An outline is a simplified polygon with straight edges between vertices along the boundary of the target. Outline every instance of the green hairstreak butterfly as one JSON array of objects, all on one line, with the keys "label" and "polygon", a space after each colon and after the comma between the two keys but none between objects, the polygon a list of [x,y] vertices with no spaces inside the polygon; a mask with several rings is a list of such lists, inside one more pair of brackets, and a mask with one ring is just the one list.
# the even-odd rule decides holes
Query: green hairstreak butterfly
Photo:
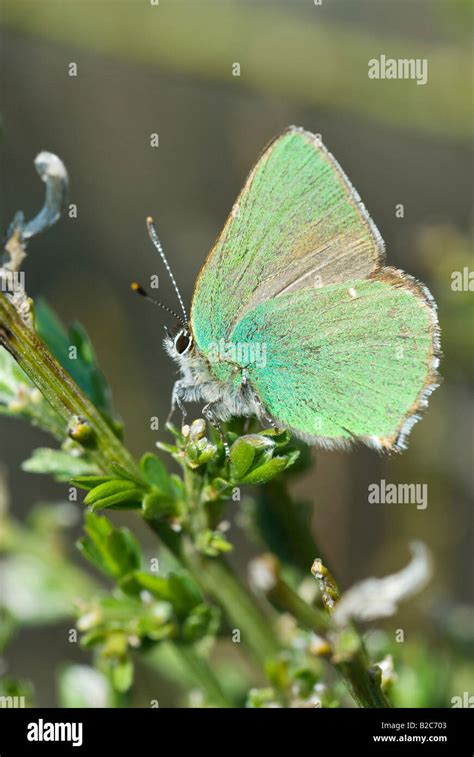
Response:
[{"label": "green hairstreak butterfly", "polygon": [[[308,443],[335,449],[359,441],[381,450],[400,450],[406,446],[406,438],[438,383],[439,337],[435,302],[425,286],[397,268],[386,267],[383,240],[346,175],[318,137],[300,128],[290,127],[268,145],[256,163],[196,281],[189,318],[150,219],[149,231],[169,271],[184,313],[175,332],[166,334],[165,347],[182,372],[173,389],[172,405],[183,409],[187,401],[204,402],[203,415],[216,426],[233,416],[255,417],[290,431]],[[134,289],[146,294],[137,284]]]}]

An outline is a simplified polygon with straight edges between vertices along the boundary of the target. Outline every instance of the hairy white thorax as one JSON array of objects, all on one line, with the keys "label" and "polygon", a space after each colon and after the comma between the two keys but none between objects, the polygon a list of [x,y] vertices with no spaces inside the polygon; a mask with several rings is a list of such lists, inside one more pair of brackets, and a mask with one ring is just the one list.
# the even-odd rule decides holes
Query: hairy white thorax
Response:
[{"label": "hairy white thorax", "polygon": [[[182,330],[175,336],[167,335],[164,340],[165,350],[178,365],[180,369],[180,379],[176,382],[174,393],[179,390],[181,400],[185,402],[199,402],[212,403],[215,416],[222,421],[228,421],[232,416],[249,417],[256,416],[260,419],[265,416],[265,410],[249,383],[242,379],[241,384],[236,386],[232,381],[219,381],[212,373],[208,362],[203,354],[199,352],[189,334],[189,346],[184,352],[179,352],[176,345],[183,334]],[[172,401],[177,401],[175,396]]]}]

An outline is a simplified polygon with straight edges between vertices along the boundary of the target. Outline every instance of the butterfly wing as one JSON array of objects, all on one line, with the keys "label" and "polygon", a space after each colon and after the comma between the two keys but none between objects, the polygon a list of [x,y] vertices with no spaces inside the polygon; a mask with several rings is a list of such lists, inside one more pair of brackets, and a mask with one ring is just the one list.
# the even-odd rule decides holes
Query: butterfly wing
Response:
[{"label": "butterfly wing", "polygon": [[324,286],[350,279],[364,279],[383,262],[384,243],[354,189],[338,164],[316,136],[296,127],[290,127],[267,147],[251,172],[218,240],[209,255],[196,282],[191,311],[191,324],[197,345],[204,353],[210,344],[228,336],[245,312],[274,297],[314,285]]},{"label": "butterfly wing", "polygon": [[357,439],[380,449],[403,449],[405,439],[430,394],[437,385],[438,333],[435,304],[428,291],[405,274],[395,269],[384,268],[365,279],[332,284],[324,288],[298,290],[259,304],[245,315],[233,330],[232,341],[236,343],[251,343],[260,340],[259,361],[248,365],[247,372],[251,384],[268,412],[276,422],[310,443],[332,447],[343,446]]}]

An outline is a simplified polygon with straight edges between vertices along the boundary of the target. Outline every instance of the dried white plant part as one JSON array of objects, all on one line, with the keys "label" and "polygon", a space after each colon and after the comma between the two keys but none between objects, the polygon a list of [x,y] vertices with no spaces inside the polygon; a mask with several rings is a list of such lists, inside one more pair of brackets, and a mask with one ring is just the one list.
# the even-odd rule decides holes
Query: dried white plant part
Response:
[{"label": "dried white plant part", "polygon": [[416,540],[410,544],[412,558],[408,565],[397,573],[381,578],[368,578],[356,584],[344,593],[336,605],[332,617],[338,626],[345,626],[352,620],[369,621],[394,615],[398,608],[399,603],[414,595],[423,589],[429,581],[433,573],[431,555],[426,545]]},{"label": "dried white plant part", "polygon": [[58,221],[66,205],[68,190],[68,177],[66,169],[59,157],[52,153],[44,151],[37,155],[35,162],[35,167],[41,179],[46,184],[44,203],[39,213],[27,223],[22,211],[17,212],[8,230],[5,248],[8,258],[2,265],[0,255],[0,290],[6,293],[22,319],[29,328],[33,328],[32,306],[26,292],[24,281],[24,274],[21,270],[22,264],[26,256],[26,245],[30,239],[45,231]]}]

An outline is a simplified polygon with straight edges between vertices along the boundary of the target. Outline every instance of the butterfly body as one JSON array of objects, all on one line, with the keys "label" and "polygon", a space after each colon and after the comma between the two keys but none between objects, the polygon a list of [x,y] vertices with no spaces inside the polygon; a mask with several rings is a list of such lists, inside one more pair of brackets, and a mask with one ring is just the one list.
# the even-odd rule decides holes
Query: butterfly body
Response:
[{"label": "butterfly body", "polygon": [[192,345],[186,354],[181,354],[176,350],[175,341],[172,337],[166,337],[164,343],[165,349],[171,357],[179,366],[181,377],[175,384],[173,391],[172,410],[176,405],[183,410],[186,402],[202,402],[211,407],[212,421],[226,421],[233,417],[250,417],[255,416],[261,420],[267,419],[265,411],[248,380],[245,367],[228,360],[211,363],[190,340]]},{"label": "butterfly body", "polygon": [[194,400],[206,402],[203,415],[216,425],[234,416],[252,416],[286,429],[309,443],[330,448],[345,447],[357,440],[381,450],[400,450],[406,446],[406,437],[438,384],[439,334],[434,300],[424,285],[397,269],[384,266],[385,254],[382,238],[341,167],[314,134],[292,126],[267,146],[251,173],[197,279],[189,322],[174,336],[167,336],[164,347],[180,367],[181,376],[173,390],[172,407]]}]

